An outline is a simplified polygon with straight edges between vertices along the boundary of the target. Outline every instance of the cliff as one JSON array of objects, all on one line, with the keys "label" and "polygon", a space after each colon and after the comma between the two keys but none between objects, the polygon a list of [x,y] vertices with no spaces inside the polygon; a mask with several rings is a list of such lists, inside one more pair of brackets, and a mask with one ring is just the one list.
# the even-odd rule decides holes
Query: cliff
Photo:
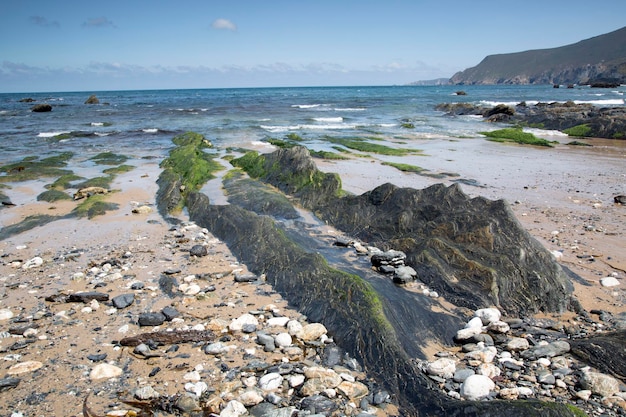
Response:
[{"label": "cliff", "polygon": [[457,73],[449,80],[453,84],[471,85],[476,84],[588,84],[597,80],[621,83],[626,83],[626,27],[618,30],[569,45],[561,47],[487,56],[483,61],[476,66]]}]

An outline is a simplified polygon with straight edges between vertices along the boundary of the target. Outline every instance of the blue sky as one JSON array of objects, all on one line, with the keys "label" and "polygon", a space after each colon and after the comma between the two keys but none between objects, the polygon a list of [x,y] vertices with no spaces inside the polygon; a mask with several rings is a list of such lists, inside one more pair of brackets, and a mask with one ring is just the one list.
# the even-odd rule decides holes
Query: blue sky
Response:
[{"label": "blue sky", "polygon": [[527,0],[522,2],[441,0],[315,0],[264,0],[149,0],[102,1],[82,0],[6,0],[0,9],[0,92],[83,91],[142,89],[346,85],[391,85],[451,76],[456,72],[477,65],[486,55],[561,46],[616,30],[626,25],[626,0],[611,0],[597,7],[580,0]]}]

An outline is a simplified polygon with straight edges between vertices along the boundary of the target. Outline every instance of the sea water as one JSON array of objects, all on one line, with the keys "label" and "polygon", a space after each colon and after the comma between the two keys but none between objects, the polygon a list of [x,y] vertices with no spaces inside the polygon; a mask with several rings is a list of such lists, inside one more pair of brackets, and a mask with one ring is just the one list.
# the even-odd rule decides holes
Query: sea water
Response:
[{"label": "sea water", "polygon": [[[171,140],[177,134],[188,131],[199,132],[219,148],[261,146],[269,139],[281,139],[291,134],[299,135],[305,146],[318,150],[330,148],[329,138],[342,137],[413,140],[478,137],[478,132],[496,128],[475,117],[448,117],[434,108],[438,103],[465,102],[484,105],[568,101],[601,105],[624,106],[624,89],[560,88],[545,86],[419,86],[220,89],[73,92],[13,94],[0,94],[0,165],[18,160],[25,156],[70,151],[86,156],[105,151],[162,157],[172,145]],[[52,106],[52,112],[40,113],[31,112],[32,105],[45,102]],[[83,104],[94,93],[101,102],[96,105]],[[32,98],[35,102],[19,102],[25,98]],[[462,89],[465,95],[456,94]]]}]

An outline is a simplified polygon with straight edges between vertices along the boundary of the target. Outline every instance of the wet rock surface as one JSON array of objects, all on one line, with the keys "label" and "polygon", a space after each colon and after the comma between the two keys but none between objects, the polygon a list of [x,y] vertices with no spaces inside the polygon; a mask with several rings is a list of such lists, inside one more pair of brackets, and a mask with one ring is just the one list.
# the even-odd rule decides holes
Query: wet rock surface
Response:
[{"label": "wet rock surface", "polygon": [[437,105],[436,109],[452,115],[474,115],[483,116],[487,121],[540,126],[544,129],[563,131],[577,126],[586,125],[586,130],[584,136],[591,137],[614,139],[626,139],[626,107],[600,107],[585,103],[579,104],[572,102],[560,103],[554,102],[552,103],[538,103],[532,106],[522,102],[513,107],[504,105],[490,106],[475,105],[468,103],[448,103]]}]

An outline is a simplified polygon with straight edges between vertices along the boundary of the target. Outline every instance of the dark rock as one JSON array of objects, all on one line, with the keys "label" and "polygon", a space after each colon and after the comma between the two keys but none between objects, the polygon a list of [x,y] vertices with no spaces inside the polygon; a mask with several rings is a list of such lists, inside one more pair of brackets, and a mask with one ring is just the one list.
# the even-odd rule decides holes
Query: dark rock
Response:
[{"label": "dark rock", "polygon": [[399,265],[403,265],[407,255],[403,252],[394,250],[384,252],[376,253],[371,256],[371,261],[373,266],[378,267],[382,265],[391,265],[395,266]]},{"label": "dark rock", "polygon": [[91,95],[85,102],[84,104],[99,104],[100,102],[96,95]]},{"label": "dark rock", "polygon": [[0,392],[3,392],[17,387],[21,381],[21,379],[13,377],[6,377],[0,379]]},{"label": "dark rock", "polygon": [[247,334],[255,332],[257,330],[257,326],[255,324],[251,323],[247,323],[242,326],[242,333]]},{"label": "dark rock", "polygon": [[135,298],[134,294],[130,293],[131,294],[123,294],[115,297],[111,300],[113,304],[113,306],[119,309],[127,308],[128,307],[134,303],[134,298]]},{"label": "dark rock", "polygon": [[180,176],[170,169],[166,169],[162,171],[157,180],[158,187],[157,196],[157,208],[159,212],[164,218],[168,218],[170,212],[174,211],[181,203],[183,199],[182,192],[181,193],[182,181]]},{"label": "dark rock", "polygon": [[92,300],[96,300],[100,302],[109,301],[109,296],[108,294],[92,291],[94,292],[80,292],[72,294],[67,297],[67,302],[77,302],[88,303],[92,301]]},{"label": "dark rock", "polygon": [[301,400],[301,407],[303,410],[307,410],[311,412],[311,414],[323,414],[330,415],[338,406],[331,400],[321,395],[314,395],[312,396],[306,397]]},{"label": "dark rock", "polygon": [[207,256],[208,252],[206,246],[202,245],[193,245],[189,252],[191,256],[202,257]]},{"label": "dark rock", "polygon": [[141,326],[158,326],[164,323],[166,318],[165,315],[159,312],[150,312],[146,313],[139,314],[138,323]]},{"label": "dark rock", "polygon": [[28,97],[30,98],[24,98],[19,100],[19,102],[26,103],[31,103],[36,101],[35,99]]},{"label": "dark rock", "polygon": [[234,281],[240,283],[253,282],[257,280],[258,278],[256,275],[252,274],[235,274],[234,279]]},{"label": "dark rock", "polygon": [[166,322],[167,321],[171,321],[175,318],[179,317],[180,316],[180,312],[173,307],[169,306],[165,306],[161,311],[161,315],[162,313],[165,317]]},{"label": "dark rock", "polygon": [[588,364],[594,367],[604,373],[610,374],[626,383],[626,351],[625,347],[626,335],[626,330],[619,331],[590,337],[583,339],[570,340],[571,349],[572,353]]},{"label": "dark rock", "polygon": [[616,195],[618,196],[614,196],[614,202],[617,204],[626,205],[626,195]]},{"label": "dark rock", "polygon": [[52,111],[52,106],[48,104],[35,104],[31,109],[32,112],[48,112]]},{"label": "dark rock", "polygon": [[506,105],[502,104],[498,104],[484,113],[484,117],[488,118],[494,115],[502,114],[506,115],[511,116],[515,114],[515,110],[513,107]]},{"label": "dark rock", "polygon": [[99,362],[104,360],[107,358],[107,354],[106,353],[103,353],[99,354],[89,354],[86,358],[93,362]]},{"label": "dark rock", "polygon": [[171,298],[175,297],[177,294],[178,283],[175,278],[168,275],[162,275],[159,279],[159,287],[165,294]]}]

